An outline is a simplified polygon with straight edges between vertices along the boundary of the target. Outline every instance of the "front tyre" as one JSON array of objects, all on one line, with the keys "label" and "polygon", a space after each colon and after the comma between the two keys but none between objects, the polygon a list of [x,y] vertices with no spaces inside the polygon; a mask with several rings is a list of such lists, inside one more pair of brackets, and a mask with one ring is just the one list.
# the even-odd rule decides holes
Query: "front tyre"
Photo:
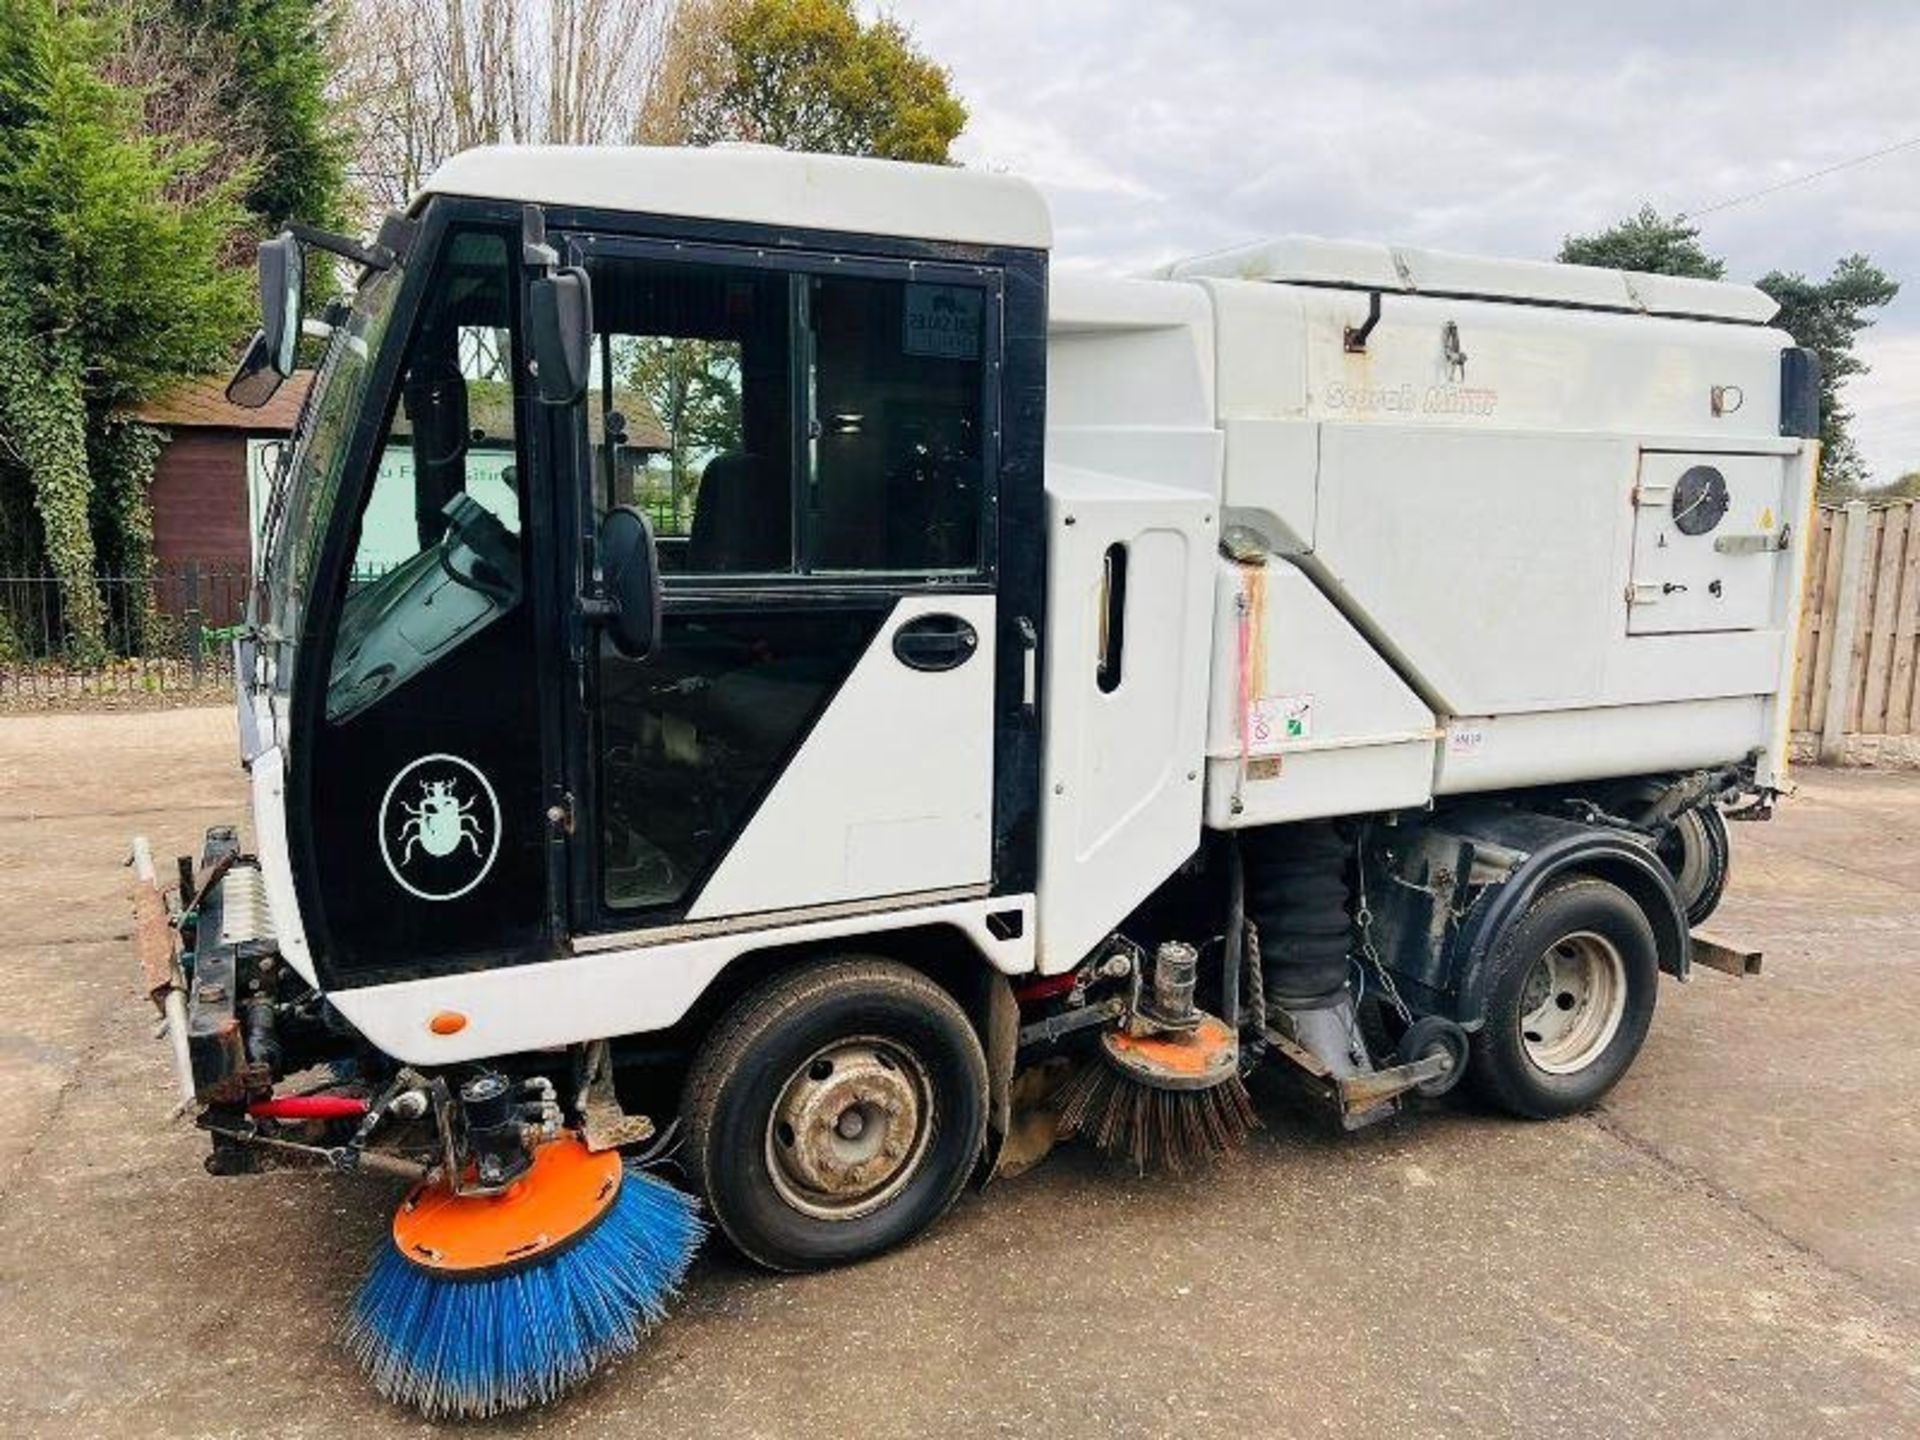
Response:
[{"label": "front tyre", "polygon": [[803,1271],[864,1259],[904,1242],[941,1216],[957,1200],[984,1142],[988,1113],[988,1072],[979,1040],[959,1003],[926,976],[889,960],[862,958],[828,962],[781,975],[737,1002],[704,1043],[687,1077],[685,1107],[687,1168],[720,1228],[745,1256],[774,1270]]},{"label": "front tyre", "polygon": [[1553,885],[1538,896],[1511,927],[1492,955],[1486,1025],[1473,1039],[1469,1076],[1478,1093],[1498,1106],[1528,1118],[1552,1118],[1585,1109],[1600,1099],[1625,1073],[1644,1041],[1655,1007],[1658,979],[1657,943],[1647,916],[1629,895],[1608,881],[1576,877]]}]

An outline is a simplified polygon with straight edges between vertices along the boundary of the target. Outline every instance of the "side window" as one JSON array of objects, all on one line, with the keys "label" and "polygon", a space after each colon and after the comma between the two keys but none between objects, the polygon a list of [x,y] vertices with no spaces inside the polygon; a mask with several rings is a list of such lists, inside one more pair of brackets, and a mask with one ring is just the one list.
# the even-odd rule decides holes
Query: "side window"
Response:
[{"label": "side window", "polygon": [[631,503],[650,515],[668,577],[793,574],[971,574],[983,567],[986,551],[986,359],[990,336],[990,291],[962,280],[809,273],[801,269],[702,263],[603,254],[590,258],[598,347],[587,418],[596,509]]},{"label": "side window", "polygon": [[631,503],[650,515],[668,574],[786,574],[794,569],[792,486],[792,404],[788,276],[750,268],[606,258],[592,263],[597,355],[588,408],[596,507]]},{"label": "side window", "polygon": [[349,719],[519,606],[525,587],[520,538],[523,492],[517,457],[512,344],[512,276],[505,239],[489,232],[454,236],[409,343],[397,401],[366,502],[358,518],[353,558],[329,682],[327,712],[334,722]]},{"label": "side window", "polygon": [[977,286],[866,278],[822,278],[811,281],[809,364],[811,410],[808,498],[810,568],[820,571],[969,572],[980,568],[985,511],[982,437],[987,291]]}]

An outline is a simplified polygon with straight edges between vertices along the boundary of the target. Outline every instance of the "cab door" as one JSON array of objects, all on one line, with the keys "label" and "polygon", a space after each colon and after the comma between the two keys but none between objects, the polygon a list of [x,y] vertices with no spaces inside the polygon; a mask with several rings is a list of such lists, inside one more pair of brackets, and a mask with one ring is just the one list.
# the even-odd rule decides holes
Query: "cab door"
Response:
[{"label": "cab door", "polygon": [[997,650],[1001,629],[996,552],[1002,275],[994,268],[585,236],[573,243],[592,280],[598,366],[577,431],[583,541],[609,505],[636,505],[653,521],[666,580],[661,645],[644,661],[624,657],[604,636],[588,635],[580,648],[579,781],[585,797],[574,840],[574,929],[612,930],[987,893],[994,877]]},{"label": "cab door", "polygon": [[300,660],[292,832],[301,856],[302,908],[331,989],[549,958],[554,926],[553,827],[546,816],[561,757],[546,719],[542,667],[560,658],[537,557],[551,546],[538,467],[529,464],[529,404],[519,390],[521,281],[516,230],[434,216],[424,229],[404,292],[383,333],[342,338],[310,443],[340,457],[339,500],[326,525],[326,575]]}]

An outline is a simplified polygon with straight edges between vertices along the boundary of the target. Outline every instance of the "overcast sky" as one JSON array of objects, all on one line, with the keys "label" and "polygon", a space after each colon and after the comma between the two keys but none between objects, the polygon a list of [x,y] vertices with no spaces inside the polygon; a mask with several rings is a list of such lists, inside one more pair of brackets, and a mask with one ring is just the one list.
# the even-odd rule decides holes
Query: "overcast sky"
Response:
[{"label": "overcast sky", "polygon": [[[1601,227],[1649,201],[1666,212],[1695,210],[1920,134],[1920,4],[1913,1],[1619,0],[1588,6],[1380,0],[1340,7],[1243,0],[1126,4],[1081,0],[893,0],[889,7],[952,73],[973,117],[955,152],[967,163],[1025,174],[1046,190],[1055,212],[1057,264],[1126,271],[1263,235],[1298,232],[1549,258],[1565,235]],[[1878,480],[1920,467],[1920,145],[1702,219],[1703,241],[1742,280],[1778,267],[1823,277],[1840,254],[1865,250],[1908,288],[1860,345],[1875,373],[1850,387],[1858,440]]]}]

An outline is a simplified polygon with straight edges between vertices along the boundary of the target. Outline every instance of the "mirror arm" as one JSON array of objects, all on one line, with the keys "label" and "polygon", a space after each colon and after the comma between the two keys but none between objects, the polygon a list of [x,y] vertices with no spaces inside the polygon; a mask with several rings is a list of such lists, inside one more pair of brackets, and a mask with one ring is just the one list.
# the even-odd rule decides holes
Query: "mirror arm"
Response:
[{"label": "mirror arm", "polygon": [[544,212],[538,205],[528,204],[522,209],[522,264],[530,270],[549,271],[559,265],[560,259],[558,250],[547,242]]},{"label": "mirror arm", "polygon": [[345,258],[367,269],[381,271],[391,268],[397,257],[392,249],[378,242],[369,246],[347,236],[297,222],[291,222],[284,228],[301,243]]}]

